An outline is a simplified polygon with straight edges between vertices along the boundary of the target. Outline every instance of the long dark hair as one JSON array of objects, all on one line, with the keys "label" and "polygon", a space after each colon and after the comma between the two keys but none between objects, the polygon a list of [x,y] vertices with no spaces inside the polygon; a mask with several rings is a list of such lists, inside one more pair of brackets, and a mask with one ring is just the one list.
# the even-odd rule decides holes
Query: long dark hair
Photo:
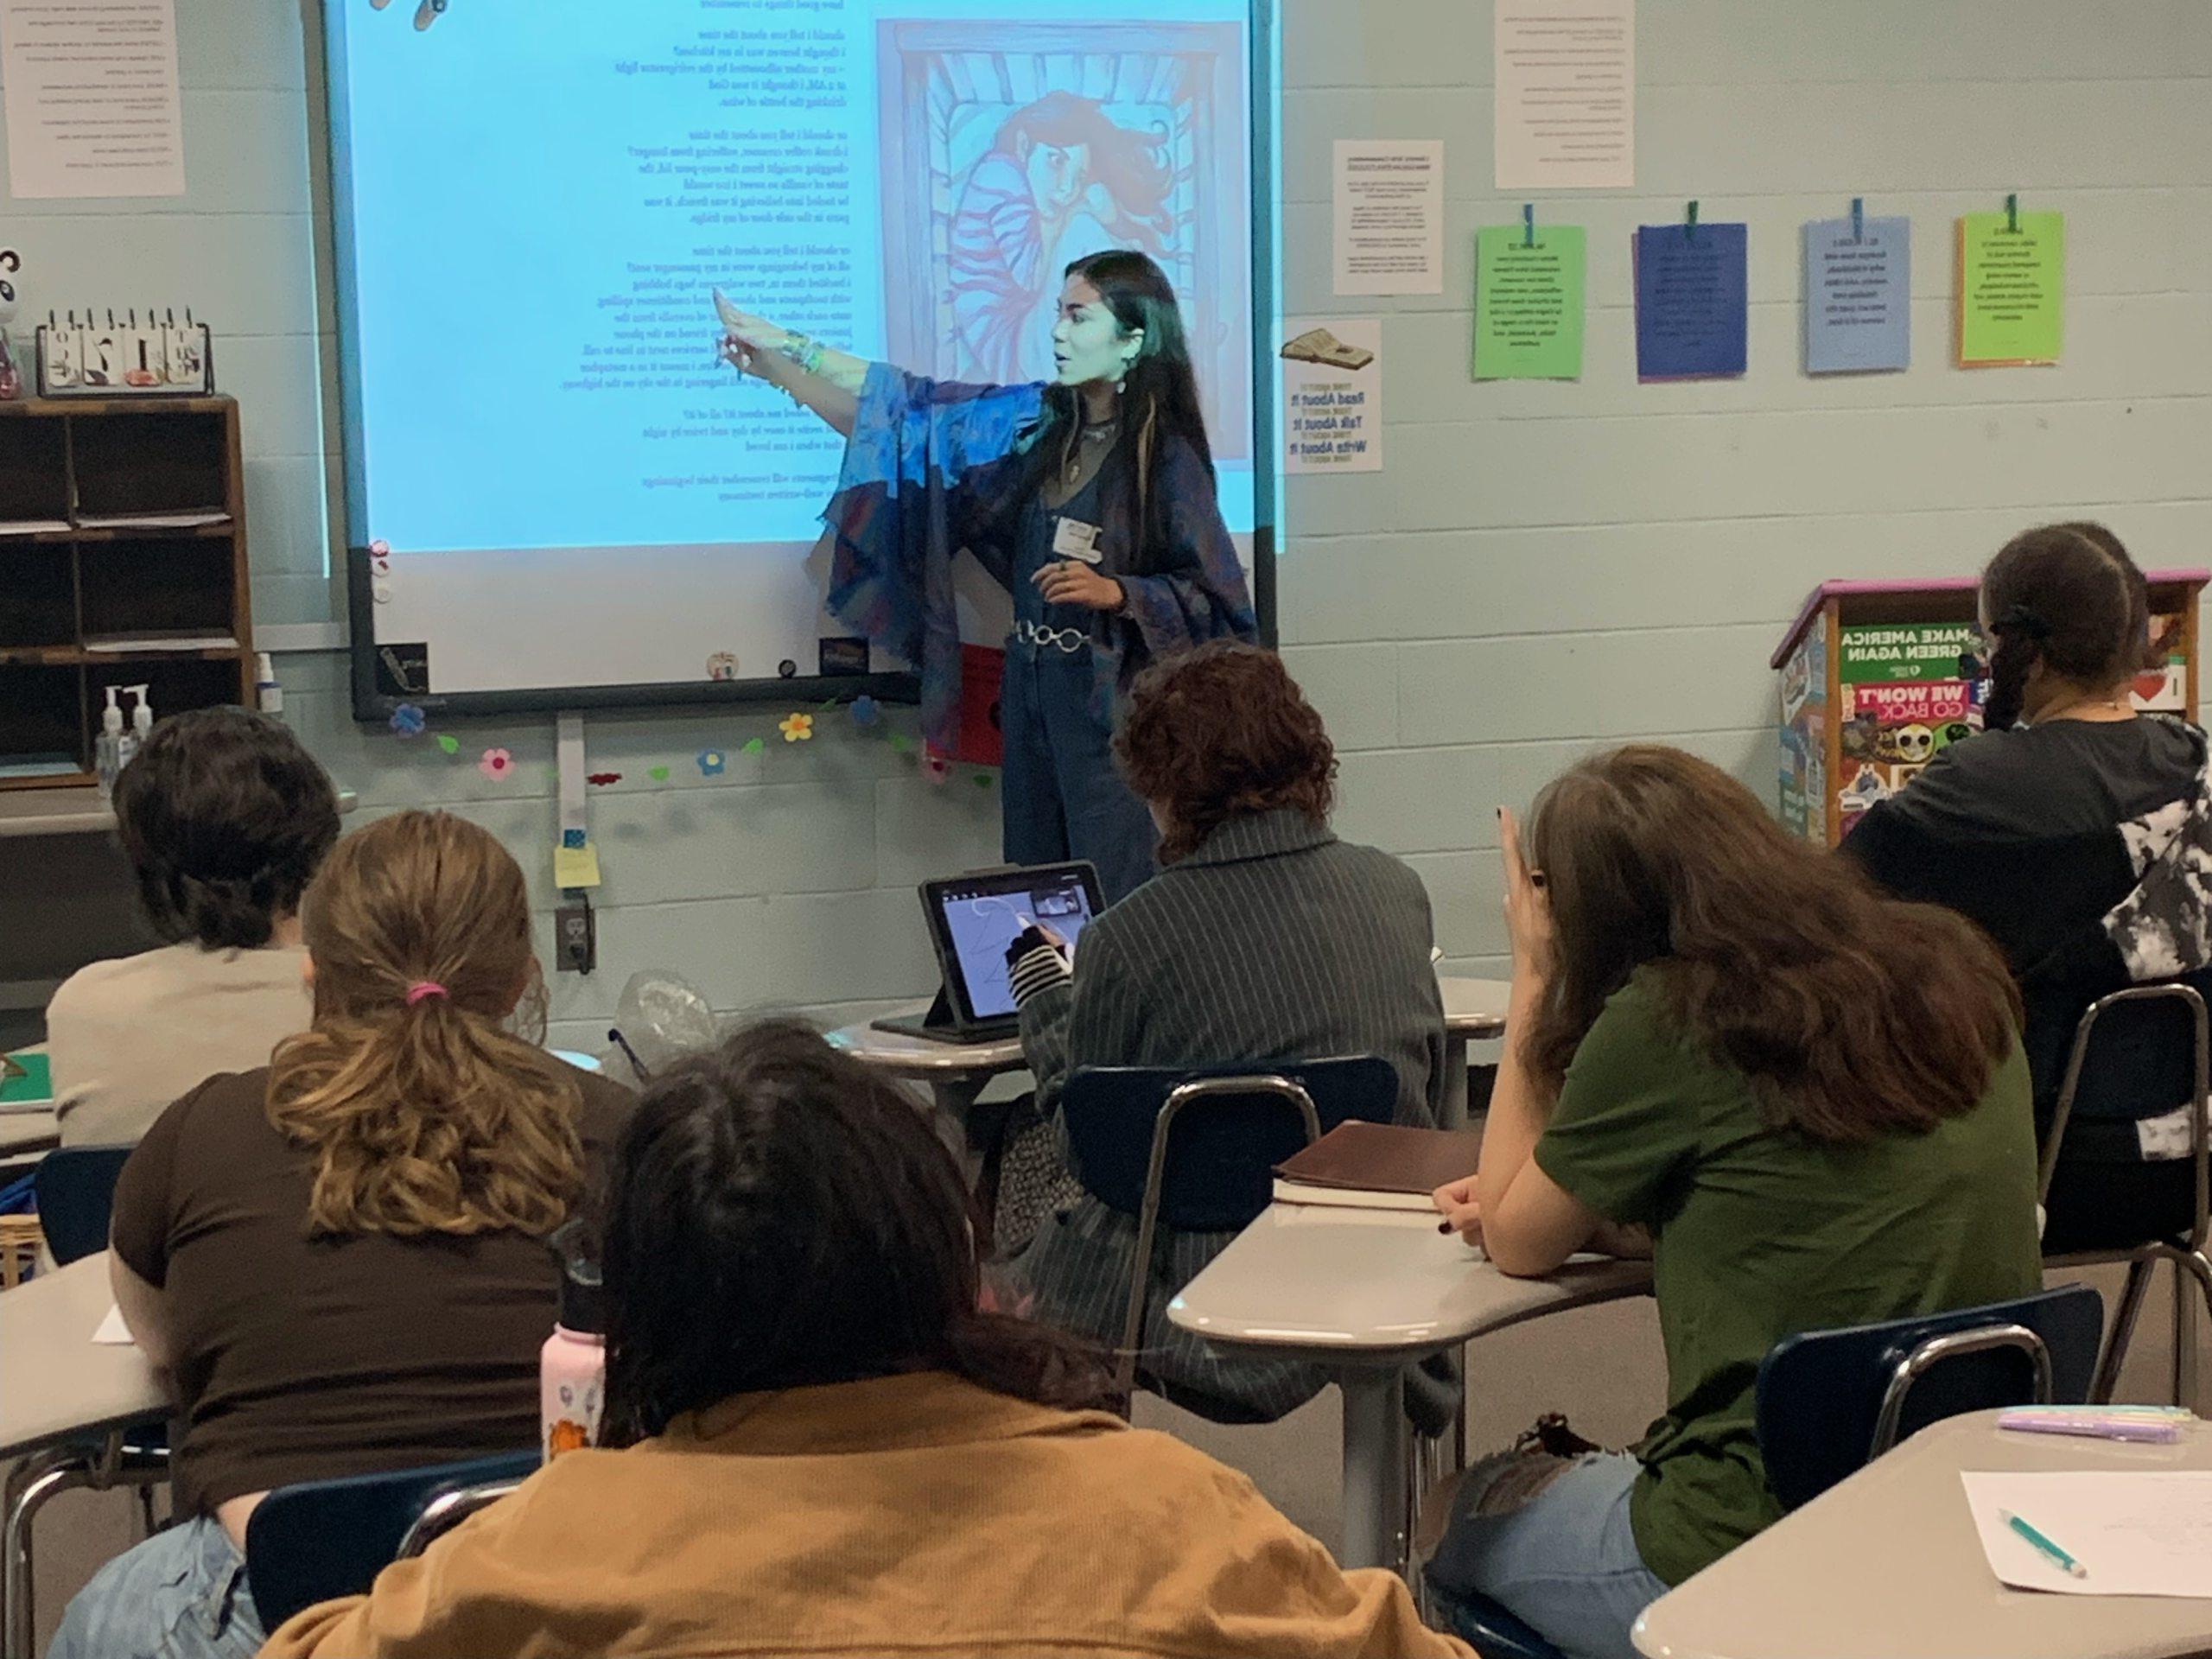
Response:
[{"label": "long dark hair", "polygon": [[1014,111],[1002,124],[993,144],[996,151],[1026,160],[1019,147],[1023,141],[1065,149],[1084,144],[1090,149],[1090,169],[1108,191],[1131,227],[1155,247],[1163,248],[1173,219],[1166,200],[1173,185],[1173,171],[1166,156],[1168,143],[1164,127],[1152,131],[1121,126],[1108,113],[1102,101],[1057,89]]},{"label": "long dark hair", "polygon": [[2094,693],[2116,688],[2145,665],[2149,652],[2147,582],[2117,537],[2100,524],[2072,522],[2039,527],[2017,535],[1991,561],[1981,576],[1982,607],[1995,643],[1989,661],[1991,685],[1985,721],[1991,730],[2010,728],[2022,715],[2028,677],[2036,663]]},{"label": "long dark hair", "polygon": [[604,1269],[608,1312],[606,1416],[613,1445],[661,1433],[673,1418],[738,1393],[837,1382],[926,1369],[949,1370],[988,1389],[1046,1404],[1076,1407],[1103,1402],[1108,1377],[1087,1350],[1042,1326],[986,1311],[962,1173],[915,1102],[802,1025],[785,1021],[760,1023],[661,1073],[645,1091],[615,1157],[605,1230]]},{"label": "long dark hair", "polygon": [[1828,1143],[1861,1142],[1884,1132],[1920,1132],[1974,1108],[2016,1039],[2021,1003],[2004,960],[1978,930],[1948,910],[1887,899],[1855,863],[1785,833],[1745,785],[1713,765],[1672,747],[1637,744],[1580,762],[1545,788],[1528,826],[1527,856],[1545,880],[1554,928],[1553,971],[1523,1053],[1538,1082],[1554,1092],[1605,1004],[1640,969],[1648,969],[1669,1025],[1690,1044],[1746,1076],[1771,1121]]},{"label": "long dark hair", "polygon": [[[1168,504],[1153,486],[1162,454],[1179,439],[1195,451],[1211,481],[1214,470],[1185,331],[1172,283],[1150,256],[1132,250],[1111,250],[1080,257],[1065,267],[1065,278],[1084,278],[1096,289],[1125,335],[1141,331],[1144,343],[1122,383],[1122,436],[1107,461],[1103,487],[1124,492],[1142,541],[1132,552],[1135,574],[1147,574],[1160,564],[1169,544]],[[1084,407],[1077,389],[1055,384],[1046,390],[1042,417],[1027,439],[1032,491],[1075,455],[1084,423]]]}]

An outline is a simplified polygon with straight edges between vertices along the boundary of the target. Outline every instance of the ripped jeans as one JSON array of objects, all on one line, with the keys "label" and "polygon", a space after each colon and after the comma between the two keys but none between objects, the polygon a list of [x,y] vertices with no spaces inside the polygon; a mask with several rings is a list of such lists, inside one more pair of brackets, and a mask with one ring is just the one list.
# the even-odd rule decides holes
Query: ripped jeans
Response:
[{"label": "ripped jeans", "polygon": [[1471,1639],[1459,1605],[1469,1597],[1483,1596],[1505,1607],[1572,1659],[1637,1659],[1629,1632],[1638,1613],[1671,1587],[1645,1567],[1630,1529],[1628,1497],[1642,1465],[1628,1452],[1593,1452],[1565,1459],[1531,1447],[1502,1453],[1471,1466],[1457,1494],[1449,1526],[1427,1569],[1427,1580],[1459,1634]]}]

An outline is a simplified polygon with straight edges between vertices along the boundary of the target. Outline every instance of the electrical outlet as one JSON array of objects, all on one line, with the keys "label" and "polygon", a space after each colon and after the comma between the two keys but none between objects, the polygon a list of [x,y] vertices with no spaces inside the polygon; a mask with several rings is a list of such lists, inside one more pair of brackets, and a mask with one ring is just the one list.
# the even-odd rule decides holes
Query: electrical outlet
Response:
[{"label": "electrical outlet", "polygon": [[588,903],[560,906],[556,912],[556,957],[557,971],[571,971],[588,975],[595,967],[595,930],[594,914]]}]

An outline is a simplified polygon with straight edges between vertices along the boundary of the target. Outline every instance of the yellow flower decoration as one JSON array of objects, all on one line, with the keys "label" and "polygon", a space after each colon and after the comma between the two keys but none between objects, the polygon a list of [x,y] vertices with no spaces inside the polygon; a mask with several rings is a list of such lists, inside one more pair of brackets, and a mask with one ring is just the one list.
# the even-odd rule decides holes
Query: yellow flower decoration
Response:
[{"label": "yellow flower decoration", "polygon": [[813,736],[814,715],[805,713],[793,713],[784,719],[779,724],[779,729],[785,741],[791,743],[810,740]]}]

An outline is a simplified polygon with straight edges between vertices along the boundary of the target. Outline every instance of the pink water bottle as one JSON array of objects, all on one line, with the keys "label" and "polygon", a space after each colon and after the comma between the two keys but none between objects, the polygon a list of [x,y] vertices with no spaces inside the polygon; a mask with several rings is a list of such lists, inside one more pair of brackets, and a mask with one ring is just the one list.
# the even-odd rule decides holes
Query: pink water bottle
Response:
[{"label": "pink water bottle", "polygon": [[604,1294],[599,1263],[586,1249],[588,1230],[577,1220],[556,1230],[548,1240],[560,1264],[562,1278],[556,1326],[541,1350],[541,1425],[543,1455],[548,1462],[563,1453],[598,1444],[603,1402],[606,1365]]}]

